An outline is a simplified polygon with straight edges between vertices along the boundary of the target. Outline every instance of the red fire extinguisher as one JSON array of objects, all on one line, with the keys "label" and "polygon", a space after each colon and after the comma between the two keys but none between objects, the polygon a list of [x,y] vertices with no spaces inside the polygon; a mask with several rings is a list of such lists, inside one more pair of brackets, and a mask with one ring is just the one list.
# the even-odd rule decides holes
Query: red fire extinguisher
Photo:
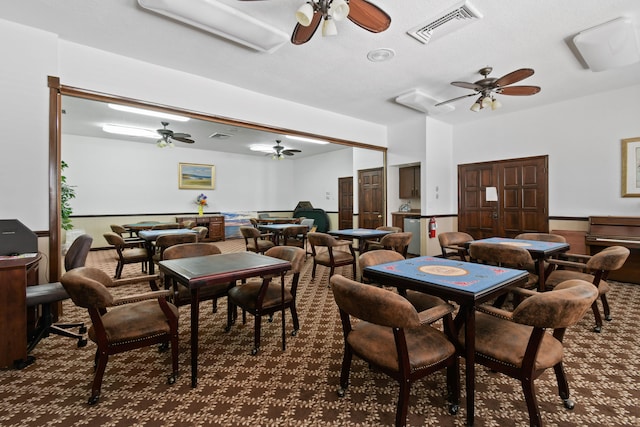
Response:
[{"label": "red fire extinguisher", "polygon": [[430,238],[434,238],[436,237],[436,233],[437,225],[435,217],[431,217],[429,221],[428,228],[429,239]]}]

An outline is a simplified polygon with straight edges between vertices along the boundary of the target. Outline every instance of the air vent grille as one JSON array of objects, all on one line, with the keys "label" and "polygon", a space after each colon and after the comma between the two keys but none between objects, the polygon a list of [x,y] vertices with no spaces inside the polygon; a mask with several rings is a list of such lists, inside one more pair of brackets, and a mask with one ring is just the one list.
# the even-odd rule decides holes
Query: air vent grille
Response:
[{"label": "air vent grille", "polygon": [[430,42],[433,38],[445,35],[453,32],[466,25],[474,22],[482,18],[482,16],[469,1],[465,2],[451,10],[448,10],[439,15],[439,17],[428,23],[420,25],[408,31],[407,33],[422,43],[426,44]]},{"label": "air vent grille", "polygon": [[215,132],[210,135],[209,134],[209,138],[214,139],[226,139],[231,137],[231,135],[223,133],[217,132]]}]

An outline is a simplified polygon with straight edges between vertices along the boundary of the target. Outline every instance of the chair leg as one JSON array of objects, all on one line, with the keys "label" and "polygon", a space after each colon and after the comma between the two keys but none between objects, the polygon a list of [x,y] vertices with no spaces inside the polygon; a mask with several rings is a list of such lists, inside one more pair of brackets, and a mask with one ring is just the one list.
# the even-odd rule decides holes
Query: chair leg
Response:
[{"label": "chair leg", "polygon": [[119,261],[116,268],[116,272],[115,277],[116,279],[120,279],[121,278],[121,274],[123,270],[124,264],[120,262]]},{"label": "chair leg", "polygon": [[460,398],[460,378],[459,363],[457,355],[452,356],[450,364],[447,368],[447,384],[448,394],[447,398],[450,403],[449,408],[450,414],[454,415],[458,412],[459,408]]},{"label": "chair leg", "polygon": [[345,343],[345,348],[341,370],[340,384],[340,388],[338,389],[337,393],[339,397],[344,397],[349,381],[349,376],[350,368],[352,357],[352,351],[349,345]]},{"label": "chair leg", "polygon": [[607,294],[602,294],[600,298],[603,306],[604,316],[604,317],[606,321],[610,321],[613,319],[612,318],[610,314],[610,309],[606,295]]},{"label": "chair leg", "polygon": [[299,329],[299,320],[297,315],[297,311],[295,303],[295,301],[294,300],[291,304],[290,309],[293,325],[293,327],[292,336],[296,336]]},{"label": "chair leg", "polygon": [[411,383],[407,380],[402,379],[399,383],[400,387],[399,394],[396,411],[396,426],[406,426],[406,415],[407,417],[410,389]]},{"label": "chair leg", "polygon": [[172,374],[169,376],[168,381],[169,384],[174,384],[177,378],[178,374],[178,357],[179,353],[178,342],[178,333],[176,328],[176,332],[171,335],[171,342],[172,364]]},{"label": "chair leg", "polygon": [[558,386],[558,391],[559,395],[563,401],[564,405],[567,409],[573,409],[576,403],[570,398],[570,394],[568,382],[565,375],[562,362],[561,362],[553,367],[555,374]]},{"label": "chair leg", "polygon": [[535,388],[533,380],[529,379],[530,380],[523,380],[521,383],[527,405],[530,421],[530,427],[538,426],[536,427],[542,426],[542,422],[535,394]]},{"label": "chair leg", "polygon": [[594,332],[600,333],[602,329],[602,320],[597,303],[597,299],[596,301],[594,301],[592,305],[592,309],[594,316],[596,324],[594,328]]},{"label": "chair leg", "polygon": [[[257,354],[258,351],[260,346],[261,320],[262,316],[258,315],[254,315],[255,319],[254,336],[254,348],[251,353],[253,355]],[[243,314],[244,316],[244,312],[243,310]]]},{"label": "chair leg", "polygon": [[94,378],[92,386],[92,394],[88,401],[88,405],[93,405],[97,403],[99,399],[100,395],[102,381],[103,377],[106,367],[108,359],[108,353],[96,353],[97,360],[97,364],[96,369],[94,374]]},{"label": "chair leg", "polygon": [[315,279],[316,270],[316,266],[315,259],[313,264],[312,271],[312,279]]}]

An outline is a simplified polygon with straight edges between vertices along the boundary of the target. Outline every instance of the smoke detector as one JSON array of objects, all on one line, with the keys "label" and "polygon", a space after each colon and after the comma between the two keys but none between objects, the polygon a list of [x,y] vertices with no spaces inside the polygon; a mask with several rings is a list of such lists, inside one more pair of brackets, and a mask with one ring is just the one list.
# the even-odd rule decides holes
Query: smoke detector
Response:
[{"label": "smoke detector", "polygon": [[411,29],[406,33],[425,45],[435,39],[451,33],[467,25],[477,21],[482,18],[482,14],[467,0],[449,9],[438,14],[436,19],[431,19],[425,23]]}]

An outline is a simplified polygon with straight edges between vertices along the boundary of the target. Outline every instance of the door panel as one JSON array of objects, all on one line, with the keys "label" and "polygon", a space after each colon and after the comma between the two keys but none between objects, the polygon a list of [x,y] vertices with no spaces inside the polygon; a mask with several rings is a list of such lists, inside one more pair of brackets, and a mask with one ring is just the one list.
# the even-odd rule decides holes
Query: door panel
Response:
[{"label": "door panel", "polygon": [[[470,234],[476,239],[495,236],[511,237],[524,232],[548,232],[548,156],[535,157],[462,165],[458,165],[458,187],[459,191],[458,222],[458,229]],[[485,189],[491,186],[497,187],[498,202],[486,202]]]},{"label": "door panel", "polygon": [[358,171],[359,203],[359,227],[374,229],[384,224],[385,211],[384,208],[384,172],[383,168],[376,168],[374,169],[362,170]]},{"label": "door panel", "polygon": [[349,229],[353,228],[353,177],[339,178],[338,211],[339,221],[338,225],[339,229]]}]

